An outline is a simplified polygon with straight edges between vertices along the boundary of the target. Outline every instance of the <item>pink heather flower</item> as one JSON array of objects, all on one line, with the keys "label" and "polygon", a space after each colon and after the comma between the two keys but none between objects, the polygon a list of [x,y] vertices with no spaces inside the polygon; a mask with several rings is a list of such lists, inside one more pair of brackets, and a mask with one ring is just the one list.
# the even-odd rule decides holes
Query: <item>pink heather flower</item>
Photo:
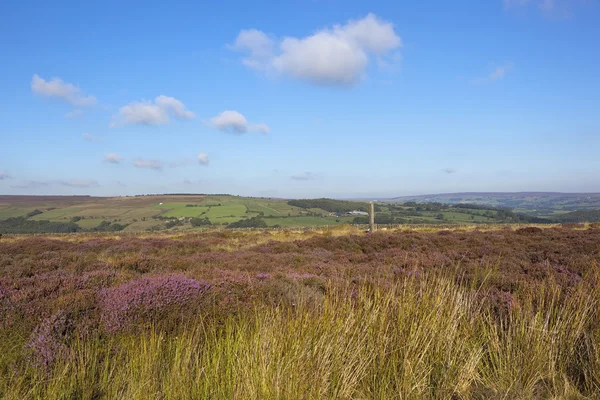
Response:
[{"label": "pink heather flower", "polygon": [[137,320],[152,317],[175,308],[181,308],[191,305],[202,297],[209,288],[209,284],[179,275],[163,275],[151,277],[144,277],[113,288],[104,289],[99,292],[99,300],[101,312],[101,318],[107,330],[113,332],[128,328]]}]

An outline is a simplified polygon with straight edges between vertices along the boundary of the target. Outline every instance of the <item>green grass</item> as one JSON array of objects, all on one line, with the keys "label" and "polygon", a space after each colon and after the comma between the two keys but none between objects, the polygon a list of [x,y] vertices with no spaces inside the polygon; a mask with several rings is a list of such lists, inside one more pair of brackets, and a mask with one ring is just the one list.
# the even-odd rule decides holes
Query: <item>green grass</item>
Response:
[{"label": "green grass", "polygon": [[67,207],[65,208],[57,208],[52,210],[46,211],[42,209],[43,213],[32,217],[31,220],[41,220],[60,221],[64,221],[65,218],[69,219],[74,216],[81,212],[84,209],[80,207]]},{"label": "green grass", "polygon": [[504,319],[494,315],[478,301],[477,292],[458,287],[451,279],[426,276],[407,280],[384,289],[364,287],[358,291],[328,288],[327,295],[316,292],[299,299],[293,308],[257,306],[253,312],[228,318],[222,324],[202,320],[182,326],[170,333],[152,329],[140,334],[103,338],[92,333],[75,339],[64,359],[49,370],[28,367],[6,370],[0,384],[0,397],[7,399],[115,399],[449,399],[468,399],[597,398],[600,381],[600,337],[591,324],[597,321],[597,298],[573,291],[564,303],[559,300],[564,294],[550,284],[547,290],[524,296],[521,308],[512,308]]},{"label": "green grass", "polygon": [[163,203],[165,204],[153,206],[153,208],[161,210],[169,210],[161,214],[162,216],[167,217],[198,217],[204,212],[208,211],[208,207],[186,207],[186,203]]},{"label": "green grass", "polygon": [[3,207],[1,208],[0,209],[0,220],[14,217],[18,217],[23,216],[30,212],[34,210],[33,208],[25,208],[7,207]]},{"label": "green grass", "polygon": [[231,203],[216,207],[212,207],[207,213],[206,215],[210,220],[226,217],[239,217],[238,219],[245,216],[253,216],[246,213],[247,210],[244,204]]}]

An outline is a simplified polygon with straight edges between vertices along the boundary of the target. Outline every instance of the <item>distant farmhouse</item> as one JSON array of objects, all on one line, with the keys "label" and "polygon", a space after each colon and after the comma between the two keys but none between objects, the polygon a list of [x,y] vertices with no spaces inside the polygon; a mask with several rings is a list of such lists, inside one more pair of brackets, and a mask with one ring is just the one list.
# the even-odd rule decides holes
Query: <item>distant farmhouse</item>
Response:
[{"label": "distant farmhouse", "polygon": [[345,214],[347,216],[368,216],[369,214],[368,212],[353,210],[354,211],[350,211]]}]

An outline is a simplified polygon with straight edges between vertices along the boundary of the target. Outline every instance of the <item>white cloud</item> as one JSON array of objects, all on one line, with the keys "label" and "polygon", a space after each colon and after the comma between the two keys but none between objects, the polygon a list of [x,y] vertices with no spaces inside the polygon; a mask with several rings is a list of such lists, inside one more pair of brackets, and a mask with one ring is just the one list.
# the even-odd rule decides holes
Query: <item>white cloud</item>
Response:
[{"label": "white cloud", "polygon": [[198,162],[202,165],[208,165],[209,163],[208,155],[205,153],[199,153],[197,156]]},{"label": "white cloud", "polygon": [[473,80],[473,83],[482,83],[500,80],[506,76],[508,72],[510,72],[514,67],[512,63],[511,63],[496,67],[487,77],[483,78],[478,78]]},{"label": "white cloud", "polygon": [[163,167],[162,163],[158,160],[148,160],[141,158],[137,158],[139,159],[134,160],[133,166],[140,168],[148,168],[150,169],[161,170]]},{"label": "white cloud", "polygon": [[80,88],[72,84],[63,82],[60,78],[53,78],[49,81],[47,81],[35,74],[32,79],[31,84],[31,88],[34,93],[43,96],[57,98],[76,106],[91,106],[96,104],[96,97],[89,95],[85,95]]},{"label": "white cloud", "polygon": [[292,180],[304,181],[315,180],[320,178],[321,177],[317,174],[310,172],[305,172],[302,174],[290,176]]},{"label": "white cloud", "polygon": [[267,134],[270,132],[270,128],[264,123],[257,123],[257,124],[248,122],[244,115],[234,110],[227,110],[210,119],[209,124],[213,126],[220,131],[232,133],[241,134],[248,132],[257,132]]},{"label": "white cloud", "polygon": [[186,109],[183,103],[175,98],[162,95],[159,95],[155,100],[156,105],[160,108],[165,110],[171,113],[174,117],[184,119],[191,119],[195,117],[194,113]]},{"label": "white cloud", "polygon": [[104,160],[104,161],[109,163],[118,164],[122,161],[123,161],[123,157],[116,153],[109,153],[105,155]]},{"label": "white cloud", "polygon": [[120,108],[118,114],[114,116],[111,125],[113,127],[119,126],[124,124],[157,125],[165,124],[169,123],[171,117],[178,119],[191,119],[195,117],[194,113],[185,109],[185,105],[176,98],[161,95],[155,98],[154,102],[148,101],[132,102]]},{"label": "white cloud", "polygon": [[242,60],[243,64],[251,68],[261,69],[264,65],[268,64],[274,53],[274,49],[275,41],[264,33],[255,29],[248,30],[242,30],[239,34],[231,48],[239,52],[249,53],[248,57]]},{"label": "white cloud", "polygon": [[84,140],[92,142],[102,142],[103,140],[102,138],[95,136],[89,133],[83,133],[82,136]]},{"label": "white cloud", "polygon": [[65,118],[70,119],[72,119],[80,117],[84,115],[84,111],[80,109],[75,109],[65,114]]},{"label": "white cloud", "polygon": [[58,182],[60,185],[70,187],[85,188],[90,187],[94,187],[98,186],[98,182],[94,180],[78,180],[74,179],[76,180],[63,180]]},{"label": "white cloud", "polygon": [[286,37],[276,42],[259,30],[242,30],[231,47],[235,50],[248,54],[243,60],[243,64],[249,67],[267,72],[287,76],[317,85],[328,86],[350,86],[357,83],[363,76],[371,56],[382,57],[388,56],[402,45],[401,39],[396,33],[392,24],[383,20],[373,14],[369,14],[360,20],[350,20],[344,25],[339,25],[318,31],[312,35],[300,38]]},{"label": "white cloud", "polygon": [[0,171],[0,180],[10,179],[13,177],[3,171]]}]

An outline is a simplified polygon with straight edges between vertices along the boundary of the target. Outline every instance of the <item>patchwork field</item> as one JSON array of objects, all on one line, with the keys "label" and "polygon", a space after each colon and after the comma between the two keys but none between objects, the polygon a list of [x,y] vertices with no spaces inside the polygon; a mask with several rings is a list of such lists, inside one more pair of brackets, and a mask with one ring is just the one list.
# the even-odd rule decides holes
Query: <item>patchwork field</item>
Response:
[{"label": "patchwork field", "polygon": [[55,235],[5,235],[0,238],[0,398],[155,399],[383,399],[396,398],[459,399],[600,398],[600,227],[593,225],[530,227],[486,226],[386,230],[371,235],[349,226],[306,230],[290,229],[273,230]]},{"label": "patchwork field", "polygon": [[[294,200],[263,198],[249,198],[225,195],[157,195],[153,196],[118,197],[112,198],[77,196],[0,196],[0,233],[63,233],[81,231],[117,231],[132,232],[165,230],[182,231],[212,228],[235,227],[237,223],[243,222],[239,227],[271,227],[276,228],[334,226],[346,224],[368,224],[368,217],[360,214],[349,215],[348,212],[369,210],[367,202],[325,199],[303,200]],[[375,222],[379,225],[460,224],[582,222],[600,220],[600,211],[592,210],[562,214],[559,219],[542,218],[488,206],[462,204],[420,203],[376,202]]]}]

